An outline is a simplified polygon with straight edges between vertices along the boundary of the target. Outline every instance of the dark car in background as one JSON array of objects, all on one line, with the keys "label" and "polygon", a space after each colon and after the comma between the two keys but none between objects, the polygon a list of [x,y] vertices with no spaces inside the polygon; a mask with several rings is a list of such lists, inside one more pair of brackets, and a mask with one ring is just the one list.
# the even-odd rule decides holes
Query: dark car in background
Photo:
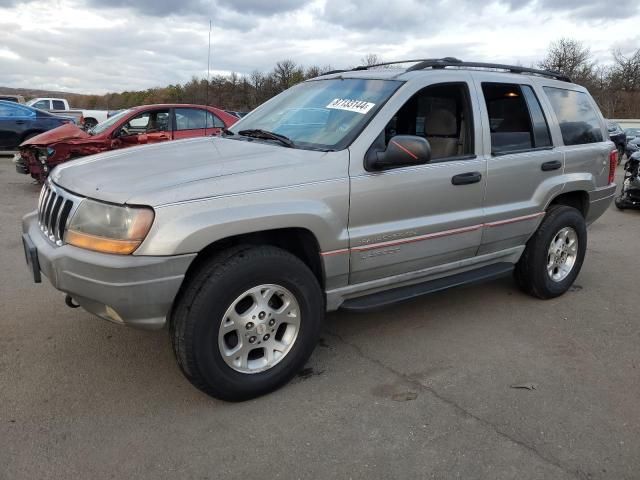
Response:
[{"label": "dark car in background", "polygon": [[209,106],[185,104],[161,104],[134,107],[120,112],[86,131],[74,125],[67,125],[34,137],[20,145],[16,166],[16,170],[21,173],[30,174],[33,178],[42,183],[52,169],[59,164],[77,158],[106,151],[134,146],[188,138],[215,135],[234,124],[238,119],[222,110]]},{"label": "dark car in background", "polygon": [[626,139],[627,143],[630,141],[640,137],[640,128],[626,128],[625,131]]},{"label": "dark car in background", "polygon": [[16,148],[23,142],[42,133],[66,124],[74,125],[74,121],[72,118],[64,117],[53,114],[11,101],[0,100],[0,150],[12,150]]},{"label": "dark car in background", "polygon": [[615,145],[618,152],[618,163],[621,163],[622,158],[626,151],[627,139],[625,131],[624,131],[617,122],[608,121],[607,124],[609,136],[611,140]]}]

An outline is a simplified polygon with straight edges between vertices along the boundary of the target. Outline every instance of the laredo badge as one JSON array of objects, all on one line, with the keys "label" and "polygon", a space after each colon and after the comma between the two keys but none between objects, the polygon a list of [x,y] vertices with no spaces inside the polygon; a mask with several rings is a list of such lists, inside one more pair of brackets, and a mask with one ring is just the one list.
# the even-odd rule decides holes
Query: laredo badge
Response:
[{"label": "laredo badge", "polygon": [[371,110],[376,104],[368,102],[362,100],[344,99],[336,98],[327,105],[326,108],[344,110],[358,113],[365,114]]}]

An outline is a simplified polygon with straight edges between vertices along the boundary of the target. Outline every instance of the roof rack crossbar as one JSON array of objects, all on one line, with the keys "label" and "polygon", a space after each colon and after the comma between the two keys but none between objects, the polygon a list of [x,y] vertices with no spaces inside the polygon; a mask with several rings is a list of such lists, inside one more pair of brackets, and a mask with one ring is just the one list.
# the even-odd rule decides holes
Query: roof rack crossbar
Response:
[{"label": "roof rack crossbar", "polygon": [[476,68],[480,69],[503,70],[513,73],[524,74],[531,74],[548,77],[562,81],[571,82],[570,77],[559,72],[547,70],[543,70],[525,67],[501,64],[474,62],[465,62],[457,59],[453,59],[449,58],[424,60],[408,68],[407,71],[421,70],[426,68],[441,69],[448,67]]}]

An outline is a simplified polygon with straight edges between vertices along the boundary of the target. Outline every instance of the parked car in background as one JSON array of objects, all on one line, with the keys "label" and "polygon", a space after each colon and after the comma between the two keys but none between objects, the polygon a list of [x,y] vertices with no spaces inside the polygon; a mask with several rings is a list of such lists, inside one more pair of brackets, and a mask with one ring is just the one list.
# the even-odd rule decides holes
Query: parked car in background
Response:
[{"label": "parked car in background", "polygon": [[0,94],[0,100],[8,101],[16,103],[24,104],[25,100],[23,96],[21,95],[4,94]]},{"label": "parked car in background", "polygon": [[66,99],[62,98],[35,98],[26,103],[27,104],[43,110],[50,111],[54,113],[61,113],[68,114],[72,113],[77,117],[82,118],[81,125],[88,129],[107,119],[107,110],[72,109]]},{"label": "parked car in background", "polygon": [[73,118],[59,116],[11,101],[0,100],[0,150],[12,150],[18,147],[22,142],[45,132],[66,124],[73,128],[78,128],[73,125]]},{"label": "parked car in background", "polygon": [[236,118],[219,109],[199,105],[177,104],[139,106],[125,110],[86,131],[74,125],[67,125],[30,139],[20,146],[17,172],[28,174],[42,183],[53,168],[63,162],[95,153],[138,145],[157,143],[166,141],[219,134],[223,128],[229,127],[236,122]]},{"label": "parked car in background", "polygon": [[626,128],[625,131],[626,139],[627,143],[632,140],[636,138],[640,137],[640,128]]},{"label": "parked car in background", "polygon": [[636,152],[640,151],[640,136],[636,136],[627,142],[625,151],[627,158],[630,158],[632,154],[636,153]]},{"label": "parked car in background", "polygon": [[618,152],[618,165],[622,160],[622,158],[626,151],[626,147],[627,141],[625,130],[623,130],[617,122],[608,121],[607,124],[609,137],[614,143]]}]

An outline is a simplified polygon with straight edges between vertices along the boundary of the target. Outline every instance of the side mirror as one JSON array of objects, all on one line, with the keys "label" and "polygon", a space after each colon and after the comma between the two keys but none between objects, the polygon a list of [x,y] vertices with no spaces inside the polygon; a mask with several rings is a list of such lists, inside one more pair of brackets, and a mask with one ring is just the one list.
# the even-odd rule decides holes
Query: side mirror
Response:
[{"label": "side mirror", "polygon": [[377,151],[373,149],[369,151],[366,157],[365,165],[366,169],[371,171],[408,166],[425,164],[431,160],[431,148],[429,143],[425,138],[411,135],[396,135],[390,139],[389,143],[385,151]]}]

